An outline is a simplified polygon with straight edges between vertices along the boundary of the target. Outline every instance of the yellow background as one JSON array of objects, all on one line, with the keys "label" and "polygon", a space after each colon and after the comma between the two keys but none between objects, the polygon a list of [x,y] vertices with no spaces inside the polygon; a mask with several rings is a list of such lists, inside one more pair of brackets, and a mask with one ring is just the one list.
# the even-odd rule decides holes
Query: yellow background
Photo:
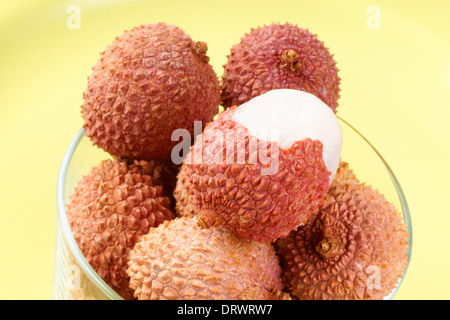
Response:
[{"label": "yellow background", "polygon": [[[326,1],[263,1],[259,0],[217,1],[108,1],[104,0],[36,1],[2,1],[0,8],[0,228],[0,299],[51,299],[54,256],[56,216],[56,181],[61,160],[72,138],[82,125],[80,107],[87,77],[100,52],[118,35],[136,25],[164,21],[180,26],[196,40],[206,41],[210,47],[208,53],[216,73],[220,76],[229,50],[250,28],[276,21],[297,23],[301,27],[308,28],[326,43],[337,61],[342,81],[339,115],[358,129],[373,143],[393,169],[403,188],[410,208],[414,234],[412,261],[396,299],[450,299],[449,210],[450,148],[450,27],[448,21],[449,1],[390,1],[386,0]],[[72,3],[81,9],[81,29],[67,28],[68,14],[66,10]],[[377,5],[380,9],[381,29],[369,29],[367,7]]]}]

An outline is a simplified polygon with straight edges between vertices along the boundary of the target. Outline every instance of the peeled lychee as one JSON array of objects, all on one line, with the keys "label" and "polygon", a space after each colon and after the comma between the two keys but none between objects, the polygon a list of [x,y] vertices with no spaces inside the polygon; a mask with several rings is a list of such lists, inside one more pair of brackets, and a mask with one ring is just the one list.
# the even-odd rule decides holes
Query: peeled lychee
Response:
[{"label": "peeled lychee", "polygon": [[342,132],[335,114],[319,99],[313,95],[299,90],[279,89],[261,95],[238,107],[229,108],[220,114],[214,122],[209,123],[184,162],[186,178],[185,186],[191,195],[194,205],[202,211],[198,216],[207,226],[222,225],[241,237],[258,241],[273,241],[288,234],[292,230],[306,223],[309,216],[317,211],[323,202],[331,180],[339,163],[342,140]]},{"label": "peeled lychee", "polygon": [[104,160],[99,165],[94,167],[79,181],[70,197],[70,202],[67,206],[67,217],[74,238],[87,261],[104,281],[124,299],[133,299],[133,292],[129,287],[129,278],[126,272],[129,252],[137,241],[153,227],[157,226],[165,220],[173,219],[174,215],[170,208],[170,200],[163,192],[163,188],[153,176],[160,169],[147,161],[132,161]]},{"label": "peeled lychee", "polygon": [[128,273],[130,277],[130,287],[135,290],[135,297],[141,300],[218,300],[277,299],[284,298],[280,277],[280,266],[274,250],[270,243],[263,243],[253,242],[239,238],[223,228],[201,228],[195,218],[181,217],[171,221],[166,221],[157,228],[152,228],[147,235],[143,236],[131,252]]},{"label": "peeled lychee", "polygon": [[283,271],[283,281],[288,292],[294,297],[301,300],[382,299],[390,294],[397,284],[408,263],[408,232],[401,216],[394,207],[384,196],[366,185],[345,177],[336,176],[323,205],[317,213],[313,214],[305,225],[290,233],[287,237],[276,242],[277,250]]},{"label": "peeled lychee", "polygon": [[94,66],[85,92],[82,113],[86,135],[91,138],[93,143],[116,157],[143,160],[170,160],[171,150],[179,141],[172,141],[172,133],[177,129],[185,129],[194,134],[194,121],[201,121],[203,126],[216,115],[220,101],[220,89],[217,77],[206,55],[207,47],[204,42],[195,42],[179,27],[162,23],[144,24],[125,32],[108,46]]},{"label": "peeled lychee", "polygon": [[246,34],[241,38],[241,42],[233,46],[224,68],[221,86],[222,105],[226,108],[243,103],[270,90],[284,88],[302,90],[314,94],[324,102],[335,112],[338,106],[340,80],[335,60],[322,41],[318,40],[317,36],[304,29],[288,23],[284,24],[274,23],[267,26],[259,27]]}]

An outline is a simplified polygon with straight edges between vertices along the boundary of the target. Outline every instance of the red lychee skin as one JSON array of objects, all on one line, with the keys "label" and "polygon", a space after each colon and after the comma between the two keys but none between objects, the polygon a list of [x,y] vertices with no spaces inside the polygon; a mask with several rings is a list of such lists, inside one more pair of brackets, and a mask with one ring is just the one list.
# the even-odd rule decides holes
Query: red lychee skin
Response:
[{"label": "red lychee skin", "polygon": [[282,278],[287,290],[294,299],[307,300],[371,300],[382,299],[392,292],[408,263],[408,232],[401,216],[392,205],[380,194],[369,186],[359,183],[350,173],[335,178],[326,197],[325,202],[318,213],[312,215],[305,226],[300,227],[285,238],[277,240],[276,246],[283,272]]},{"label": "red lychee skin", "polygon": [[67,206],[67,217],[74,238],[87,261],[104,281],[124,299],[133,299],[133,292],[129,287],[129,278],[126,272],[129,252],[142,235],[146,234],[151,227],[156,227],[164,221],[174,219],[174,215],[171,211],[169,198],[163,193],[163,189],[153,177],[154,173],[160,169],[153,164],[145,161],[132,161],[104,160],[99,165],[92,168],[88,174],[81,178],[70,197],[70,202]]},{"label": "red lychee skin", "polygon": [[156,180],[159,185],[162,185],[164,193],[170,198],[171,202],[172,211],[175,212],[175,206],[176,202],[174,196],[174,192],[177,182],[177,178],[178,172],[182,166],[174,163],[170,160],[166,161],[157,161],[153,160],[151,161],[147,161],[149,165],[153,167],[152,177]]},{"label": "red lychee skin", "polygon": [[193,204],[190,193],[186,188],[185,184],[187,179],[186,175],[185,170],[186,165],[182,165],[178,173],[177,178],[177,182],[173,194],[175,201],[175,208],[178,216],[183,216],[192,217],[196,216],[199,211],[197,207]]},{"label": "red lychee skin", "polygon": [[148,234],[142,237],[131,251],[128,272],[131,278],[130,285],[135,291],[135,296],[140,300],[235,300],[290,299],[282,291],[279,262],[271,243],[262,243],[245,240],[234,235],[221,227],[201,228],[195,218],[181,217],[170,221],[166,221],[157,228],[152,228]]},{"label": "red lychee skin", "polygon": [[86,135],[92,139],[93,144],[120,158],[126,158],[142,160],[169,160],[172,148],[180,141],[170,141],[173,131],[180,128],[187,129],[192,135],[194,131],[194,121],[202,121],[203,126],[217,114],[220,101],[220,88],[218,79],[206,55],[207,45],[202,42],[194,42],[181,28],[163,23],[144,24],[125,32],[108,46],[94,66],[83,96],[82,114]]},{"label": "red lychee skin", "polygon": [[241,42],[233,46],[224,68],[221,86],[221,104],[226,108],[243,103],[272,89],[295,89],[305,91],[315,95],[324,102],[335,112],[338,106],[340,80],[335,60],[322,41],[317,40],[317,36],[304,29],[288,23],[284,24],[275,23],[270,25],[253,29],[241,38]]},{"label": "red lychee skin", "polygon": [[338,167],[335,174],[333,182],[335,180],[338,182],[351,182],[358,183],[360,182],[353,171],[350,167],[348,162],[346,162],[341,159]]},{"label": "red lychee skin", "polygon": [[[196,142],[184,164],[186,177],[185,187],[189,191],[194,205],[203,212],[197,216],[206,226],[223,225],[237,235],[243,238],[259,241],[272,241],[285,236],[292,230],[305,223],[310,215],[318,210],[323,201],[329,186],[329,174],[322,158],[322,143],[317,140],[306,139],[295,143],[286,150],[279,148],[276,142],[262,142],[254,137],[250,138],[248,130],[230,118],[236,107],[232,107],[221,113],[215,121],[208,124],[202,135],[202,143]],[[255,141],[267,144],[268,151],[273,144],[275,150],[279,150],[279,167],[276,173],[268,175],[261,175],[262,164],[258,155],[259,149],[250,147],[249,141]],[[233,147],[237,142],[245,151],[245,163],[241,164],[236,162],[229,164],[229,159],[237,159],[237,147]],[[218,137],[218,132],[229,132],[233,135],[227,135],[225,145]],[[223,163],[219,165],[214,157],[222,151]],[[203,158],[201,163],[194,157],[203,151]],[[228,150],[233,150],[232,156],[226,157]]]}]

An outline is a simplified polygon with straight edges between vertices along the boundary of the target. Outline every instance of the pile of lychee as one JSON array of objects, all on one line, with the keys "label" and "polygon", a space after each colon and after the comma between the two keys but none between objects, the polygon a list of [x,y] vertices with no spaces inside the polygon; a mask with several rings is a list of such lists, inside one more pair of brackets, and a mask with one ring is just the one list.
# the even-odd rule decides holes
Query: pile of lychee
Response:
[{"label": "pile of lychee", "polygon": [[102,279],[124,299],[382,299],[393,290],[407,265],[408,233],[401,214],[379,193],[359,180],[341,156],[342,132],[336,113],[338,105],[340,80],[333,56],[316,35],[295,25],[278,23],[253,29],[232,47],[220,80],[210,64],[205,42],[195,41],[179,27],[162,23],[139,25],[117,37],[102,53],[89,78],[82,109],[85,132],[94,145],[108,152],[113,158],[101,162],[79,180],[67,206],[67,217],[73,236],[85,258]]}]

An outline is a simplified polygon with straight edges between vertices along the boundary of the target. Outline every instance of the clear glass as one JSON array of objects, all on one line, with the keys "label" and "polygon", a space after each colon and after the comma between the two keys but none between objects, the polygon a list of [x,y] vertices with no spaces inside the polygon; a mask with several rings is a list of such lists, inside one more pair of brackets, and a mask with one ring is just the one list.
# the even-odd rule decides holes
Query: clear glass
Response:
[{"label": "clear glass", "polygon": [[[53,291],[53,299],[72,299],[123,300],[97,274],[88,263],[79,249],[71,233],[67,219],[65,209],[70,195],[79,179],[102,160],[111,157],[93,145],[82,129],[76,134],[64,157],[60,170],[57,185],[57,207],[58,211],[57,228],[57,237]],[[348,162],[360,181],[370,185],[378,190],[392,203],[403,216],[410,235],[409,241],[408,257],[411,261],[412,239],[412,228],[410,214],[405,196],[397,179],[385,160],[363,135],[345,121],[339,118],[343,131],[343,141],[342,160]],[[384,299],[392,299],[399,288],[405,276],[406,269],[396,288]]]},{"label": "clear glass", "polygon": [[84,131],[82,128],[76,135],[72,141],[63,159],[58,178],[57,187],[57,210],[58,210],[56,247],[54,275],[53,294],[53,299],[74,300],[120,300],[123,299],[103,281],[89,264],[79,249],[71,233],[65,211],[70,195],[79,179],[102,160],[108,158],[108,154],[93,146],[90,140],[84,135]]}]

